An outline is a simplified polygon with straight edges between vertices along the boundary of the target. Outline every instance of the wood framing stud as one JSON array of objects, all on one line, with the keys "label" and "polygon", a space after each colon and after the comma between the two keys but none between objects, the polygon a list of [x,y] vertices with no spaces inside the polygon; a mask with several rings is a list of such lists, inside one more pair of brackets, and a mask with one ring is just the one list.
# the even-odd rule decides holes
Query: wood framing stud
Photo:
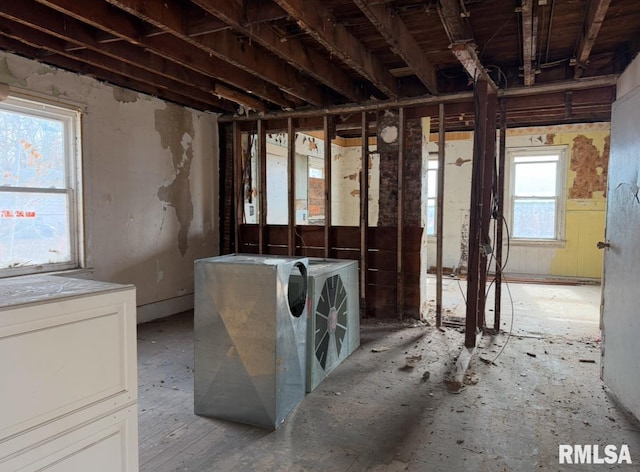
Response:
[{"label": "wood framing stud", "polygon": [[579,40],[576,57],[576,63],[574,73],[574,78],[580,78],[588,66],[588,60],[593,46],[595,42],[601,26],[604,20],[611,1],[612,0],[590,0],[584,25]]},{"label": "wood framing stud", "polygon": [[403,262],[404,197],[405,197],[404,186],[404,177],[405,141],[406,127],[405,112],[404,108],[400,108],[398,115],[398,145],[397,176],[397,271],[397,280],[396,305],[399,319],[403,319],[404,313],[404,285]]},{"label": "wood framing stud", "polygon": [[287,123],[288,137],[288,165],[287,169],[288,193],[288,255],[291,256],[295,255],[296,249],[296,241],[295,236],[296,224],[295,201],[295,128],[293,119],[289,118]]},{"label": "wood framing stud", "polygon": [[362,112],[362,116],[361,137],[362,141],[361,146],[361,161],[362,163],[360,175],[360,288],[361,308],[366,314],[366,300],[368,280],[368,210],[369,188],[368,182],[369,174],[369,161],[368,132],[369,124],[368,117],[366,112]]},{"label": "wood framing stud", "polygon": [[264,254],[268,253],[265,238],[265,227],[267,223],[267,213],[268,209],[267,192],[267,162],[266,139],[266,123],[262,120],[258,120],[257,125],[257,140],[258,162],[259,175],[258,194],[259,214],[258,222],[259,238],[258,242],[259,248],[259,254]]},{"label": "wood framing stud", "polygon": [[442,321],[443,276],[443,239],[444,205],[445,151],[445,105],[441,103],[439,107],[438,125],[439,129],[438,136],[438,158],[437,181],[436,231],[436,326],[440,328]]},{"label": "wood framing stud", "polygon": [[331,257],[331,249],[332,245],[331,238],[332,212],[332,197],[331,188],[332,160],[331,143],[333,136],[333,116],[325,116],[323,120],[323,124],[324,140],[325,144],[324,149],[324,193],[325,198],[324,201],[325,208],[324,209],[325,220],[324,229],[324,257],[327,258]]}]

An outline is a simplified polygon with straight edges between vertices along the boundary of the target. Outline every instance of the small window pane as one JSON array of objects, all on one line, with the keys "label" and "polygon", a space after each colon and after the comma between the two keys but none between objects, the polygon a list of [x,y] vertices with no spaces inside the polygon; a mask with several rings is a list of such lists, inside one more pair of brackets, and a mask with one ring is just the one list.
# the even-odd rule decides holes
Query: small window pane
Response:
[{"label": "small window pane", "polygon": [[435,230],[435,223],[436,203],[435,199],[427,199],[427,235],[435,235],[436,231]]},{"label": "small window pane", "polygon": [[0,268],[10,268],[35,265],[67,262],[71,260],[71,243],[69,235],[69,215],[68,198],[66,194],[20,193],[5,192],[0,192]]},{"label": "small window pane", "polygon": [[555,239],[556,204],[555,199],[550,199],[546,200],[540,199],[515,199],[513,207],[514,212],[513,219],[513,237],[519,238],[538,239]]},{"label": "small window pane", "polygon": [[557,175],[557,162],[541,163],[537,163],[522,163],[516,164],[515,171],[515,196],[524,197],[556,197]]},{"label": "small window pane", "polygon": [[0,186],[38,188],[65,188],[66,184],[65,170],[64,123],[61,121],[0,110]]},{"label": "small window pane", "polygon": [[517,163],[538,162],[542,162],[559,161],[559,155],[543,155],[541,156],[518,156],[514,157],[514,162]]},{"label": "small window pane", "polygon": [[429,170],[427,176],[427,198],[433,198],[437,196],[437,175],[436,171]]}]

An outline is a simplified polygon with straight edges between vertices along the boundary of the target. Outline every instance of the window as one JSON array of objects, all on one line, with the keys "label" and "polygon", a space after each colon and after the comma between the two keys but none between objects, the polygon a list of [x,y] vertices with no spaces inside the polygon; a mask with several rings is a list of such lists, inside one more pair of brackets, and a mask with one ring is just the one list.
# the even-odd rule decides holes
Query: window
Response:
[{"label": "window", "polygon": [[79,136],[79,112],[17,98],[11,97],[0,103],[0,276],[5,276],[78,267],[80,251],[79,172],[76,148]]},{"label": "window", "polygon": [[436,236],[436,218],[437,196],[437,183],[438,161],[430,158],[428,161],[427,174],[427,220],[426,224],[428,236]]},{"label": "window", "polygon": [[562,240],[564,199],[564,161],[565,149],[558,147],[546,147],[535,149],[509,151],[511,171],[511,179],[510,192],[511,237],[515,239],[543,241]]}]

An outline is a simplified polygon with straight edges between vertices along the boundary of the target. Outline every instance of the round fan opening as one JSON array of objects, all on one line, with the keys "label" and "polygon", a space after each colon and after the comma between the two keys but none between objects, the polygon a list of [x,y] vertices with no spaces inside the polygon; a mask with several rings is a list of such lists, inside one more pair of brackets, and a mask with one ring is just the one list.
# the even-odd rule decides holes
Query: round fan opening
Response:
[{"label": "round fan opening", "polygon": [[294,266],[289,276],[288,285],[288,301],[291,314],[295,317],[300,317],[304,311],[307,298],[307,270],[304,264],[297,262]]}]

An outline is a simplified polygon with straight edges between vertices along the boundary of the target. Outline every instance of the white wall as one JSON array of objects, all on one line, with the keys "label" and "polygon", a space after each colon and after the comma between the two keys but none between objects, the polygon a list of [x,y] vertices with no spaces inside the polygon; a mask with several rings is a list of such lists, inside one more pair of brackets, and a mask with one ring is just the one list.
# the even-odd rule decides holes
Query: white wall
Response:
[{"label": "white wall", "polygon": [[13,93],[37,94],[55,103],[65,103],[82,108],[83,166],[86,266],[94,269],[94,279],[137,285],[137,305],[145,305],[138,310],[139,321],[190,308],[193,304],[193,259],[216,255],[218,250],[218,164],[217,119],[215,115],[198,112],[75,74],[53,68],[10,54],[0,53],[0,82],[8,83]]},{"label": "white wall", "polygon": [[612,122],[611,160],[609,170],[607,229],[606,239],[611,246],[605,253],[605,273],[603,291],[603,317],[602,379],[625,407],[640,419],[640,362],[640,345],[637,340],[640,333],[640,319],[637,314],[640,301],[637,281],[640,276],[640,240],[637,236],[640,225],[640,205],[637,200],[638,189],[640,184],[640,133],[637,124],[640,119],[640,76],[635,73],[640,67],[640,59],[636,58],[619,80],[627,84],[627,89],[624,95],[619,94],[613,107]]}]

